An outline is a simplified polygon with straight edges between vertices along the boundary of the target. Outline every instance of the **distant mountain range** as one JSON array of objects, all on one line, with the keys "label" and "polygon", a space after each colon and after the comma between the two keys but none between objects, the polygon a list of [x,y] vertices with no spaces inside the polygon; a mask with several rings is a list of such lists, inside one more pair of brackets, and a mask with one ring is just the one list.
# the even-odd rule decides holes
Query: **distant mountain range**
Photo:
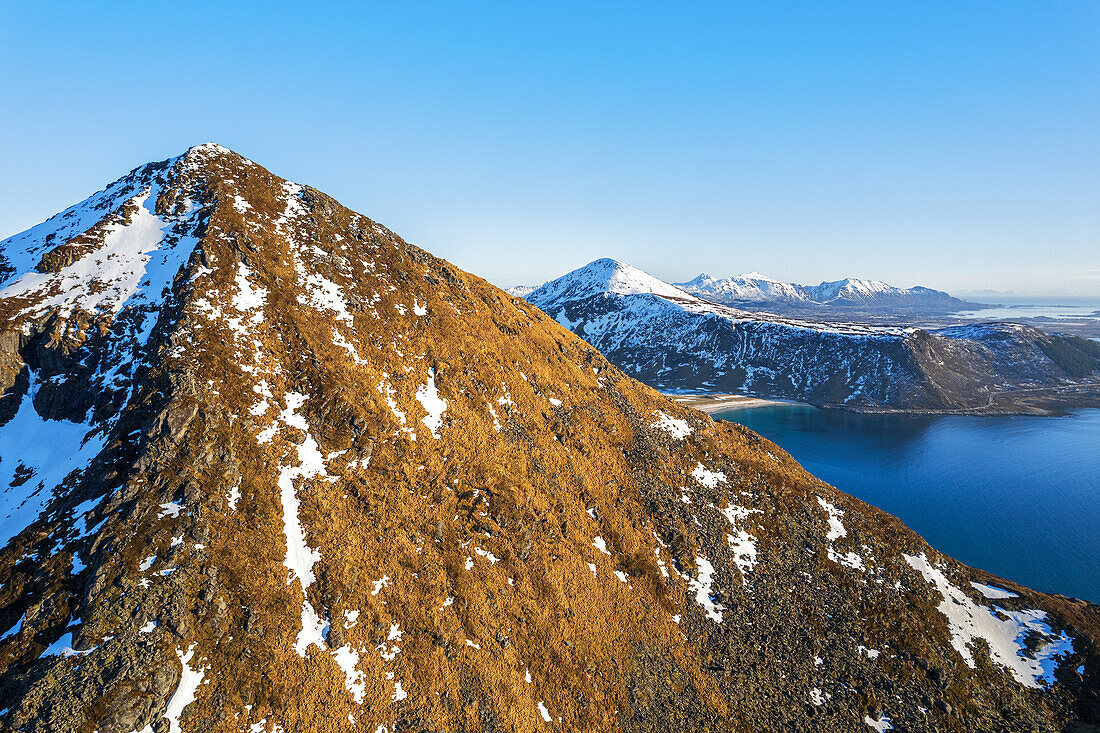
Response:
[{"label": "distant mountain range", "polygon": [[[900,288],[881,281],[849,278],[812,286],[784,282],[756,273],[719,279],[704,273],[691,280],[672,284],[684,292],[712,302],[747,308],[764,309],[780,312],[804,312],[842,310],[855,312],[892,313],[948,313],[972,308],[982,305],[954,297],[945,292],[924,287]],[[524,298],[538,288],[532,286],[520,285],[508,289],[509,294]]]},{"label": "distant mountain range", "polygon": [[802,308],[838,308],[885,311],[954,312],[978,305],[954,297],[945,292],[923,287],[901,288],[880,281],[848,278],[812,286],[782,282],[757,273],[725,278],[715,278],[704,273],[689,281],[675,284],[683,290],[702,298],[720,303],[758,307],[780,306]]},{"label": "distant mountain range", "polygon": [[[1097,401],[1100,384],[1100,347],[1084,339],[1055,336],[1021,324],[980,324],[930,330],[821,321],[739,309],[707,300],[622,262],[602,258],[527,293],[527,300],[591,343],[626,373],[667,391],[738,392],[867,410],[1033,412]],[[849,298],[862,288],[851,284],[818,290],[818,294]],[[882,289],[864,288],[868,296]]]}]

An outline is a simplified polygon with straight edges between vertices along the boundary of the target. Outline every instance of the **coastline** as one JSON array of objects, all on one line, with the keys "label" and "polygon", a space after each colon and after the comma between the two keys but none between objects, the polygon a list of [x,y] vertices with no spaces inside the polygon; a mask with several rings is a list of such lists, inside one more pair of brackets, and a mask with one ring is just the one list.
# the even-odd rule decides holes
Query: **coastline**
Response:
[{"label": "coastline", "polygon": [[896,408],[880,406],[833,404],[817,404],[788,399],[768,398],[729,393],[688,394],[669,392],[661,392],[667,397],[682,405],[711,414],[737,410],[782,405],[793,406],[816,407],[867,415],[899,415],[933,417],[961,416],[984,417],[1024,416],[1031,417],[1063,417],[1083,409],[1100,409],[1100,399],[1082,399],[1078,404],[1040,399],[1024,400],[1006,405],[998,405],[993,396],[985,406],[950,408]]},{"label": "coastline", "polygon": [[737,394],[678,394],[665,392],[666,396],[680,404],[708,413],[708,414],[733,410],[779,405],[807,405],[808,403],[786,400],[749,396]]}]

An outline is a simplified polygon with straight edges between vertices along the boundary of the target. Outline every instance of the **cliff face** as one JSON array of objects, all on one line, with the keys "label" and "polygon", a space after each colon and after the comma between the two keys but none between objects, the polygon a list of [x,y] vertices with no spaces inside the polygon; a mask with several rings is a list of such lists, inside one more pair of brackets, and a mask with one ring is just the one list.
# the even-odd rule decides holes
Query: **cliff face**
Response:
[{"label": "cliff face", "polygon": [[1100,610],[1090,604],[1029,591],[942,557],[897,520],[812,478],[776,446],[746,430],[680,407],[611,366],[597,351],[536,309],[418,249],[314,189],[289,183],[219,146],[203,145],[164,163],[145,166],[70,210],[2,244],[5,272],[0,298],[3,406],[0,434],[0,729],[28,731],[843,730],[1060,730],[1070,721],[1098,721]]},{"label": "cliff face", "polygon": [[588,341],[627,374],[666,391],[739,392],[856,409],[922,411],[1040,412],[1077,406],[1100,405],[1100,346],[1084,339],[1050,335],[1032,327],[1015,324],[989,324],[929,330],[813,321],[738,309],[701,299],[626,264],[601,259],[547,284],[524,297]]}]

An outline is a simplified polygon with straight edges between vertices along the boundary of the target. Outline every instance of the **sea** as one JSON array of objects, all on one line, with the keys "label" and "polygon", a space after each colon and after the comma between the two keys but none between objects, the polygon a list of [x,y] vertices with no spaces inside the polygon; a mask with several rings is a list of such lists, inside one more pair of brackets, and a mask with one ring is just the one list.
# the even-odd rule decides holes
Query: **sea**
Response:
[{"label": "sea", "polygon": [[746,426],[778,444],[815,475],[838,488],[900,518],[936,548],[966,563],[1042,591],[1059,593],[1100,603],[1100,409],[1081,410],[1062,417],[1006,417],[866,415],[837,410],[787,404],[735,410],[713,415]]},{"label": "sea", "polygon": [[957,318],[989,320],[1012,320],[1022,318],[1046,318],[1060,320],[1100,319],[1100,297],[1076,297],[1042,298],[1031,297],[1026,299],[1000,299],[1007,301],[1002,304],[985,308],[956,312],[953,316]]}]

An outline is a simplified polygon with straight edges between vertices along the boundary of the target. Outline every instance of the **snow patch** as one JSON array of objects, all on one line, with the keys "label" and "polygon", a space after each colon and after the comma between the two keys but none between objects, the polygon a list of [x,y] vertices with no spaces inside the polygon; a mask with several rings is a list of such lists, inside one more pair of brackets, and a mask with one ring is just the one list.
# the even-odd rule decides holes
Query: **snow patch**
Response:
[{"label": "snow patch", "polygon": [[[1030,688],[1040,688],[1053,682],[1059,659],[1073,653],[1073,640],[1064,631],[1055,636],[1050,626],[1044,622],[1046,612],[1036,609],[1011,611],[995,606],[991,608],[974,603],[964,591],[951,584],[941,569],[934,567],[923,553],[916,556],[902,554],[909,566],[919,571],[926,581],[933,585],[943,598],[938,608],[947,619],[952,638],[951,643],[971,668],[977,668],[970,646],[982,639],[988,644],[990,656],[993,661],[1007,668],[1018,683]],[[1046,640],[1033,653],[1027,649],[1028,636],[1037,634]]]},{"label": "snow patch", "polygon": [[843,511],[836,508],[836,507],[819,496],[817,499],[819,504],[828,513],[828,530],[826,538],[830,543],[848,534],[840,519],[843,515]]},{"label": "snow patch", "polygon": [[727,481],[726,475],[722,472],[711,471],[705,468],[702,463],[698,463],[691,475],[697,482],[709,488],[716,488],[718,483]]},{"label": "snow patch", "polygon": [[186,654],[176,651],[177,656],[180,660],[182,667],[182,673],[177,689],[169,701],[163,716],[169,721],[169,733],[181,733],[180,716],[186,707],[195,700],[197,689],[203,680],[204,672],[202,668],[195,670],[189,666],[194,653],[194,644],[191,644]]},{"label": "snow patch", "polygon": [[713,578],[714,568],[708,560],[701,556],[696,556],[697,571],[696,576],[689,578],[688,582],[695,595],[696,602],[703,608],[707,616],[717,623],[722,623],[724,606],[720,604],[715,603],[712,597],[713,591]]},{"label": "snow patch", "polygon": [[360,652],[349,644],[345,644],[333,652],[333,658],[344,674],[346,687],[356,704],[362,704],[365,697],[366,687],[365,681],[366,677],[365,673],[358,670],[357,667],[361,656]]},{"label": "snow patch", "polygon": [[439,438],[438,432],[443,422],[442,417],[447,408],[447,404],[438,394],[435,383],[435,369],[429,369],[427,382],[416,391],[416,398],[428,414],[421,420],[428,428],[434,438]]},{"label": "snow patch", "polygon": [[981,593],[986,598],[992,600],[996,600],[1019,597],[1017,594],[997,587],[983,584],[977,582],[971,581],[970,585]]},{"label": "snow patch", "polygon": [[689,423],[685,420],[672,417],[662,411],[657,411],[658,421],[653,426],[665,431],[675,439],[680,440],[685,438],[693,432]]},{"label": "snow patch", "polygon": [[30,372],[30,385],[19,406],[15,416],[0,428],[0,547],[5,546],[9,541],[37,519],[43,510],[54,497],[56,490],[69,475],[84,470],[104,446],[103,433],[97,433],[90,422],[77,423],[61,420],[51,420],[41,417],[33,406],[40,386],[36,373]]},{"label": "snow patch", "polygon": [[748,573],[754,569],[757,563],[757,550],[756,539],[743,528],[750,515],[761,510],[754,510],[731,504],[721,511],[734,528],[734,533],[727,536],[735,562],[742,575],[743,585],[748,586]]},{"label": "snow patch", "polygon": [[328,620],[320,618],[316,611],[307,600],[303,600],[301,611],[301,621],[302,627],[296,639],[295,650],[300,656],[305,657],[307,650],[311,644],[315,644],[318,648],[323,650],[327,647],[325,642],[330,624]]},{"label": "snow patch", "polygon": [[864,723],[877,731],[885,731],[894,729],[890,722],[889,718],[885,716],[880,717],[878,720],[873,719],[870,715],[865,715],[863,719]]}]

